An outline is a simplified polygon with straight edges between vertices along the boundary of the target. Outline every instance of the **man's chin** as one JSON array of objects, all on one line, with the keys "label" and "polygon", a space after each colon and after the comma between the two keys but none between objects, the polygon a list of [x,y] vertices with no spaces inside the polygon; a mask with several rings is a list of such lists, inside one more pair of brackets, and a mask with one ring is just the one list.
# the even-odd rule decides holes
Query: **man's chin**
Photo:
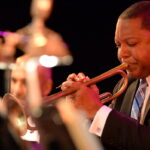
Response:
[{"label": "man's chin", "polygon": [[132,71],[127,71],[128,76],[133,78],[137,78],[138,79],[147,77],[147,75],[146,74],[134,71],[130,72]]}]

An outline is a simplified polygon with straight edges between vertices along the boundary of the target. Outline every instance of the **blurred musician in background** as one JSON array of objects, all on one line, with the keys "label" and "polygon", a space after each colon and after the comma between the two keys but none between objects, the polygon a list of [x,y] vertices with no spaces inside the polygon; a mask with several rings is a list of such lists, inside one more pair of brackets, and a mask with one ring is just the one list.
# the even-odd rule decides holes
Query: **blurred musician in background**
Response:
[{"label": "blurred musician in background", "polygon": [[[21,56],[16,59],[16,68],[15,66],[13,70],[12,68],[10,84],[10,92],[19,99],[23,101],[25,101],[27,94],[27,88],[25,68],[25,64],[30,58],[30,56],[26,54],[22,56]],[[42,97],[47,96],[51,91],[53,83],[52,78],[52,70],[51,68],[47,68],[43,66],[39,65],[38,68],[38,75],[41,91]]]},{"label": "blurred musician in background", "polygon": [[[26,77],[25,64],[30,58],[30,56],[26,54],[22,56],[21,56],[16,59],[16,65],[13,70],[12,68],[10,83],[10,93],[14,95],[19,101],[20,99],[21,104],[24,105],[26,104],[27,96],[27,81]],[[47,68],[40,65],[39,65],[37,69],[38,71],[39,87],[40,85],[41,93],[42,97],[44,97],[50,94],[52,87],[53,83],[52,78],[52,70],[51,68]],[[37,141],[39,142],[39,136],[37,133],[37,131],[27,131],[28,134],[25,135],[21,137],[26,140]]]},{"label": "blurred musician in background", "polygon": [[[99,100],[99,95],[95,92],[96,86],[90,88],[83,85],[82,82],[90,80],[83,73],[75,74],[70,74],[67,79],[62,85],[62,91],[70,87],[80,87],[80,90],[75,93],[71,96],[69,96],[72,100],[77,108],[84,110],[89,118],[93,120],[90,128],[90,132],[99,136],[100,136],[103,143],[108,149],[115,150],[121,149],[134,150],[149,150],[150,148],[150,108],[150,55],[150,1],[141,1],[132,5],[121,14],[117,22],[115,36],[115,42],[118,49],[118,57],[121,63],[127,63],[128,66],[126,71],[129,77],[129,81],[127,89],[121,96],[112,101],[112,104],[108,107],[102,104]],[[115,88],[114,91],[115,92],[119,90],[122,84],[121,80]],[[138,100],[143,101],[141,106]],[[144,88],[146,88],[145,92],[145,98],[144,95]],[[143,81],[147,81],[144,84]]]},{"label": "blurred musician in background", "polygon": [[[4,41],[1,42],[0,53],[1,58],[0,61],[5,63],[8,64],[15,63],[15,67],[12,69],[10,83],[10,93],[18,100],[21,105],[25,105],[28,98],[27,95],[28,90],[27,89],[26,72],[24,69],[24,64],[31,58],[29,57],[35,56],[46,55],[62,57],[69,55],[70,55],[70,51],[69,51],[68,47],[60,34],[52,30],[47,28],[45,25],[45,21],[49,16],[51,13],[53,5],[53,0],[33,0],[31,6],[31,10],[32,22],[26,26],[21,29],[18,29],[15,33],[7,32],[1,32],[0,34],[3,38],[4,36]],[[53,83],[52,80],[52,73],[51,69],[39,65],[37,69],[41,93],[41,97],[47,96],[51,91]],[[35,142],[39,142],[40,139],[39,134],[37,130],[27,130],[27,133],[20,137],[24,140],[30,141],[34,143]],[[23,53],[28,53],[20,57],[15,60],[16,48],[20,49]],[[28,123],[35,128],[35,127],[34,123],[30,120],[28,120]],[[47,134],[50,132],[46,129],[48,133]],[[45,132],[45,138],[46,136],[46,131]],[[30,117],[27,118],[30,119]],[[36,148],[39,149],[39,147]]]},{"label": "blurred musician in background", "polygon": [[[21,135],[21,139],[26,142],[32,145],[35,150],[39,150],[39,148],[45,150],[50,150],[48,149],[56,150],[54,149],[61,150],[65,149],[67,150],[71,150],[69,149],[76,150],[75,145],[72,140],[60,116],[59,115],[58,111],[55,106],[41,106],[42,108],[42,114],[39,118],[34,117],[30,117],[30,111],[28,116],[27,117],[27,121],[30,126],[31,127],[27,129],[27,132],[23,135]],[[25,63],[30,59],[30,55],[24,54],[26,55],[21,56],[16,59],[16,67],[12,70],[11,75],[10,92],[20,101],[21,105],[26,105],[27,99],[29,98],[28,95],[29,89],[27,89],[26,71],[24,69]],[[42,98],[50,94],[52,87],[53,83],[52,78],[52,70],[49,68],[44,67],[40,65],[38,65],[37,70],[38,71],[39,85],[41,90],[41,94]],[[36,94],[33,89],[34,94]],[[35,108],[30,108],[33,109]]]},{"label": "blurred musician in background", "polygon": [[6,32],[0,31],[0,36],[4,37],[4,42],[2,47],[1,48],[1,52],[2,58],[10,62],[15,60],[15,56],[16,48],[24,53],[30,53],[30,55],[38,56],[41,55],[48,55],[60,57],[71,55],[71,53],[68,47],[68,46],[61,35],[61,34],[49,28],[45,25],[45,21],[50,17],[53,7],[53,0],[32,0],[30,13],[32,18],[31,22],[29,23],[25,26],[19,29],[15,32],[14,33],[10,32]]},{"label": "blurred musician in background", "polygon": [[[27,129],[25,133],[23,129],[23,135],[20,131],[17,133],[15,133],[16,136],[20,135],[21,139],[26,146],[30,149],[40,150],[59,149],[57,150],[67,149],[65,150],[75,149],[75,147],[70,137],[68,132],[65,128],[64,124],[61,120],[61,118],[58,113],[56,108],[54,107],[42,107],[42,114],[39,118],[35,118],[33,119],[31,115],[30,117],[30,111],[28,115],[28,109],[27,111],[26,120],[30,127],[28,128]],[[10,99],[16,100],[14,101],[22,106],[18,109],[24,109],[26,105],[29,98],[28,95],[28,89],[25,66],[26,62],[32,57],[26,53],[25,55],[18,57],[16,60],[14,68],[12,69],[10,83],[10,91],[11,95],[5,97],[5,94],[3,101],[5,101],[9,100],[8,103],[11,102]],[[50,94],[52,87],[53,83],[52,78],[52,70],[51,68],[47,68],[40,65],[38,65],[37,70],[39,82],[41,93],[42,98]],[[8,117],[15,120],[16,116],[12,116],[10,113]],[[12,126],[10,129],[14,129],[18,130],[18,128]],[[33,89],[33,93],[34,91],[36,89]],[[33,109],[35,108],[30,108]]]}]

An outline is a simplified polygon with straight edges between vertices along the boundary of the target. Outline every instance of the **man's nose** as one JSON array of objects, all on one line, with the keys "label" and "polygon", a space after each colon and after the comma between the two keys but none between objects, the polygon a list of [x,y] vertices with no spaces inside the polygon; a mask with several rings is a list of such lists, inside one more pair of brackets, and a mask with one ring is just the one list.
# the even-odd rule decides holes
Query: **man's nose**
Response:
[{"label": "man's nose", "polygon": [[128,47],[124,46],[120,46],[122,47],[118,48],[118,56],[119,60],[123,60],[129,58],[131,54],[131,52]]},{"label": "man's nose", "polygon": [[22,84],[20,83],[16,83],[15,88],[14,90],[16,95],[22,95],[23,93],[24,88]]}]

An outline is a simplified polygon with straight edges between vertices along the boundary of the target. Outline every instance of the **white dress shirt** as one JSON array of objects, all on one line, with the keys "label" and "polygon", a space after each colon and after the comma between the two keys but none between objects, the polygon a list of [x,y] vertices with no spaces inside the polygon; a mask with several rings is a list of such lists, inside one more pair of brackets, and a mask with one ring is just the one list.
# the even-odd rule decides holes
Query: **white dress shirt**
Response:
[{"label": "white dress shirt", "polygon": [[[107,106],[106,107],[105,105],[101,107],[96,114],[91,125],[89,129],[89,132],[98,135],[96,136],[101,136],[106,122],[110,112],[113,110]],[[148,87],[146,89],[145,97],[142,108],[141,112],[141,116],[143,115],[146,107],[147,101],[148,103],[148,98],[150,94],[150,76],[146,78],[147,84],[148,82]],[[140,120],[140,124],[141,123],[144,121]]]},{"label": "white dress shirt", "polygon": [[[39,134],[37,130],[28,130],[28,128],[25,134],[26,135],[21,136],[21,140],[22,139],[26,141],[38,142],[39,143],[40,138]],[[29,118],[28,116],[27,120],[28,124],[32,127],[35,127],[35,125],[30,116]]]}]

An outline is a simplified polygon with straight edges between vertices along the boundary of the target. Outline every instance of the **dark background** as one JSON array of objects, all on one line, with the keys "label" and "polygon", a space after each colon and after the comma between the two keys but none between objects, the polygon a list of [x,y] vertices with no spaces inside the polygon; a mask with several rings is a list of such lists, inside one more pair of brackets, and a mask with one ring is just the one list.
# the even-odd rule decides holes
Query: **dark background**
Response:
[{"label": "dark background", "polygon": [[[117,50],[114,43],[114,36],[115,26],[117,18],[122,11],[130,5],[138,1],[136,0],[88,0],[54,0],[54,4],[53,11],[46,23],[48,27],[60,33],[67,44],[73,56],[74,60],[72,65],[68,66],[58,66],[53,69],[54,91],[56,86],[62,83],[70,73],[74,72],[76,73],[83,72],[91,78],[96,76],[112,68],[119,64],[117,57]],[[26,25],[31,21],[30,12],[30,6],[31,0],[0,0],[0,30],[7,30],[14,31]],[[109,90],[116,84],[118,77],[111,77],[113,78],[103,82],[103,85],[101,85],[101,89]],[[3,82],[1,77],[1,83]]]}]

